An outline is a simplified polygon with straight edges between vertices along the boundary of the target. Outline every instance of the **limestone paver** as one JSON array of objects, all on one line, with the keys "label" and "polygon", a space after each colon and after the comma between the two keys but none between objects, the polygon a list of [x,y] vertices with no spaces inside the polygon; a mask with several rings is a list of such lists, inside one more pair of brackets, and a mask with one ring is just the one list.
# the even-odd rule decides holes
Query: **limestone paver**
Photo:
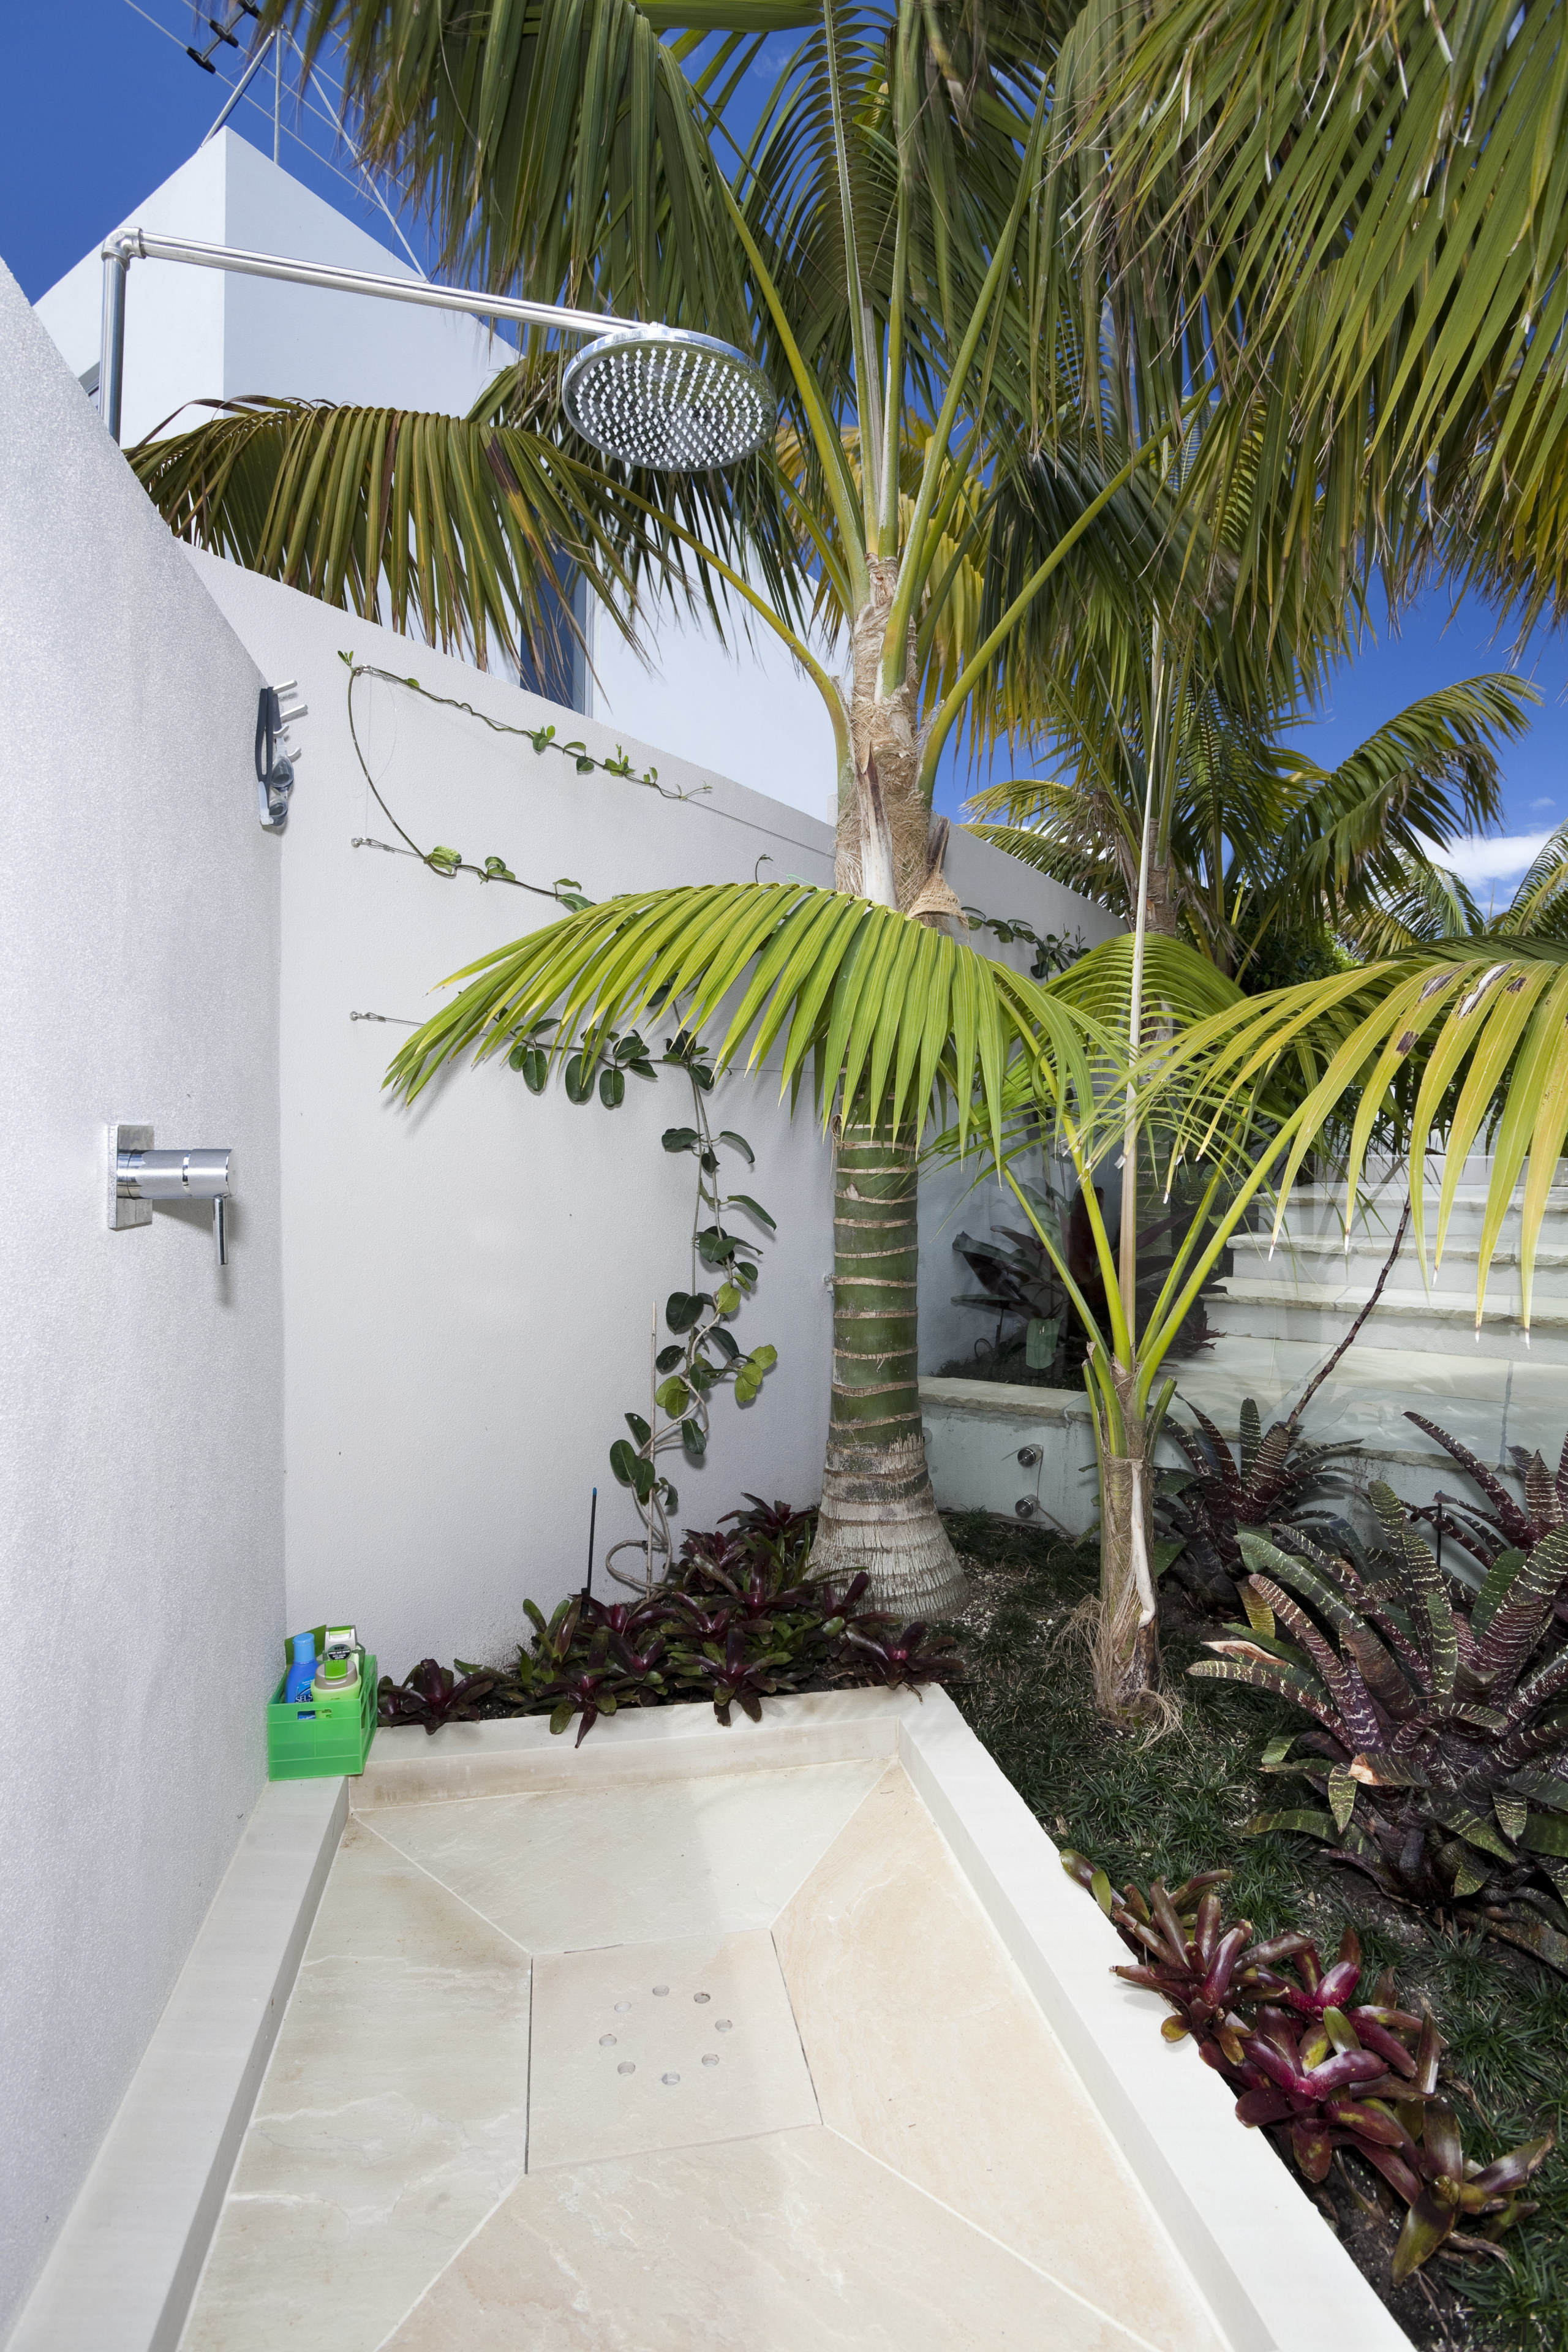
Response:
[{"label": "limestone paver", "polygon": [[739,2144],[531,2174],[456,2259],[392,2339],[385,2352],[1133,2352],[1137,2340],[832,2133],[809,2128]]},{"label": "limestone paver", "polygon": [[535,1964],[529,2170],[552,2165],[749,2136],[819,2120],[811,2079],[771,1937],[763,1928],[736,1935],[542,1956]]},{"label": "limestone paver", "polygon": [[342,2352],[375,2346],[523,2172],[526,2148],[529,2024],[529,1958],[353,1819],[338,1853],[220,2219],[184,2340],[184,2352]]},{"label": "limestone paver", "polygon": [[1220,2340],[1179,2259],[903,1770],[896,1765],[775,1924],[774,1936],[826,2123],[1040,2268],[1133,2326],[1150,2331],[1165,2352],[1214,2352]]},{"label": "limestone paver", "polygon": [[533,1953],[767,1927],[880,1777],[884,1760],[871,1759],[761,1772],[742,1770],[719,1777],[386,1808],[374,1815],[380,1832]]},{"label": "limestone paver", "polygon": [[1221,2341],[1168,2240],[901,1768],[881,1759],[391,1806],[353,1817],[334,1865],[185,2331],[181,2352],[1218,2352]]}]

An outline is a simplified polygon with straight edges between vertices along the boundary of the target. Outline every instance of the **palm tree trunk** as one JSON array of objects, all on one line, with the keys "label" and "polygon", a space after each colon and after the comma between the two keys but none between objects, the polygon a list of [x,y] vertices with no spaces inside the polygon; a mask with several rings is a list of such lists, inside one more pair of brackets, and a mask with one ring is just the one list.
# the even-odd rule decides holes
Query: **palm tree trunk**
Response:
[{"label": "palm tree trunk", "polygon": [[834,1357],[829,1427],[814,1570],[841,1577],[865,1568],[878,1602],[910,1618],[950,1614],[963,1603],[963,1576],[935,1503],[925,1458],[917,1375],[917,1170],[914,1146],[873,1136],[868,1125],[846,1127],[836,1151]]},{"label": "palm tree trunk", "polygon": [[1155,862],[1151,866],[1146,899],[1148,933],[1161,937],[1176,938],[1180,937],[1180,925],[1173,891],[1173,876],[1171,866]]},{"label": "palm tree trunk", "polygon": [[[830,1418],[814,1568],[838,1577],[866,1569],[878,1602],[910,1618],[952,1613],[965,1599],[962,1572],[936,1506],[927,1466],[918,1388],[918,1248],[916,1152],[912,1140],[892,1142],[863,1122],[846,1122],[837,1145],[835,1165],[835,1325]],[[935,923],[959,909],[940,872],[946,826],[935,827],[919,788],[913,632],[904,681],[892,696],[882,693],[879,665],[899,567],[889,562],[872,565],[872,595],[852,630],[850,711],[853,772],[845,778],[837,832],[835,886]]]},{"label": "palm tree trunk", "polygon": [[1150,1423],[1134,1412],[1134,1380],[1118,1366],[1113,1376],[1122,1409],[1115,1430],[1102,1401],[1090,1388],[1100,1475],[1100,1611],[1093,1654],[1096,1699],[1102,1714],[1124,1723],[1146,1715],[1159,1678],[1158,1623],[1152,1576],[1152,1468]]}]

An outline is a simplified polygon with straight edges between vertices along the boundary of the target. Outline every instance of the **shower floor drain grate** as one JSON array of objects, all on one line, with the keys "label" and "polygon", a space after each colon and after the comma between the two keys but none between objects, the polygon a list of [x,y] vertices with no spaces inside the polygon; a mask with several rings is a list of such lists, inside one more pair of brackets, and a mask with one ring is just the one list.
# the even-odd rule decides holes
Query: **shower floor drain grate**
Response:
[{"label": "shower floor drain grate", "polygon": [[531,2169],[736,2137],[819,2122],[817,2105],[771,1935],[757,1929],[727,1936],[537,1956],[533,1970],[528,2165]]}]

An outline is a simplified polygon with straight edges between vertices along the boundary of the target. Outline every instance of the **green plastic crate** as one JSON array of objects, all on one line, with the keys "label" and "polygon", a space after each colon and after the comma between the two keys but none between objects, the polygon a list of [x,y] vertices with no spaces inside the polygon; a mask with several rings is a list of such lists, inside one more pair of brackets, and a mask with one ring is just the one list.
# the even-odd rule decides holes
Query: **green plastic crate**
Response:
[{"label": "green plastic crate", "polygon": [[376,1728],[378,1667],[374,1655],[363,1653],[359,1687],[341,1699],[323,1700],[307,1696],[290,1704],[283,1700],[287,1672],[280,1679],[267,1707],[268,1779],[275,1780],[321,1777],[356,1776],[363,1772]]}]

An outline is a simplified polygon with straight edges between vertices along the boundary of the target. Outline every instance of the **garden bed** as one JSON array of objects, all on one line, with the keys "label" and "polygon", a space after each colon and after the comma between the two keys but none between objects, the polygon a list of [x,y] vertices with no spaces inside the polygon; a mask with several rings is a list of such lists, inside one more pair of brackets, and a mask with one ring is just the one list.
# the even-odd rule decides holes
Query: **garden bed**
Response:
[{"label": "garden bed", "polygon": [[[1075,1646],[1074,1612],[1095,1587],[1095,1550],[981,1513],[952,1514],[949,1527],[971,1572],[974,1595],[961,1633],[971,1676],[954,1694],[970,1724],[1052,1837],[1091,1856],[1117,1885],[1163,1876],[1173,1885],[1200,1869],[1230,1867],[1229,1904],[1268,1935],[1305,1925],[1331,1952],[1346,1923],[1356,1927],[1373,1969],[1394,1966],[1403,2000],[1429,2004],[1448,2043],[1448,2083],[1459,2095],[1466,2143],[1482,2161],[1549,2129],[1562,2137],[1568,2100],[1568,1984],[1530,1958],[1466,1930],[1450,1913],[1430,1916],[1387,1901],[1363,1879],[1329,1864],[1313,1841],[1284,1832],[1248,1839],[1244,1825],[1279,1795],[1257,1766],[1269,1737],[1300,1729],[1300,1715],[1262,1695],[1229,1685],[1183,1679],[1213,1622],[1190,1619],[1173,1596],[1162,1605],[1168,1685],[1181,1690],[1183,1725],[1155,1744],[1110,1731],[1095,1712],[1086,1657]],[[1559,2147],[1531,2186],[1541,2210],[1509,2233],[1506,2262],[1430,2262],[1397,2292],[1388,2283],[1399,2215],[1363,2213],[1338,2164],[1317,2196],[1335,2231],[1413,2341],[1426,2352],[1561,2352],[1568,2346],[1568,2158]],[[1161,2011],[1149,1997],[1151,2035]]]}]

